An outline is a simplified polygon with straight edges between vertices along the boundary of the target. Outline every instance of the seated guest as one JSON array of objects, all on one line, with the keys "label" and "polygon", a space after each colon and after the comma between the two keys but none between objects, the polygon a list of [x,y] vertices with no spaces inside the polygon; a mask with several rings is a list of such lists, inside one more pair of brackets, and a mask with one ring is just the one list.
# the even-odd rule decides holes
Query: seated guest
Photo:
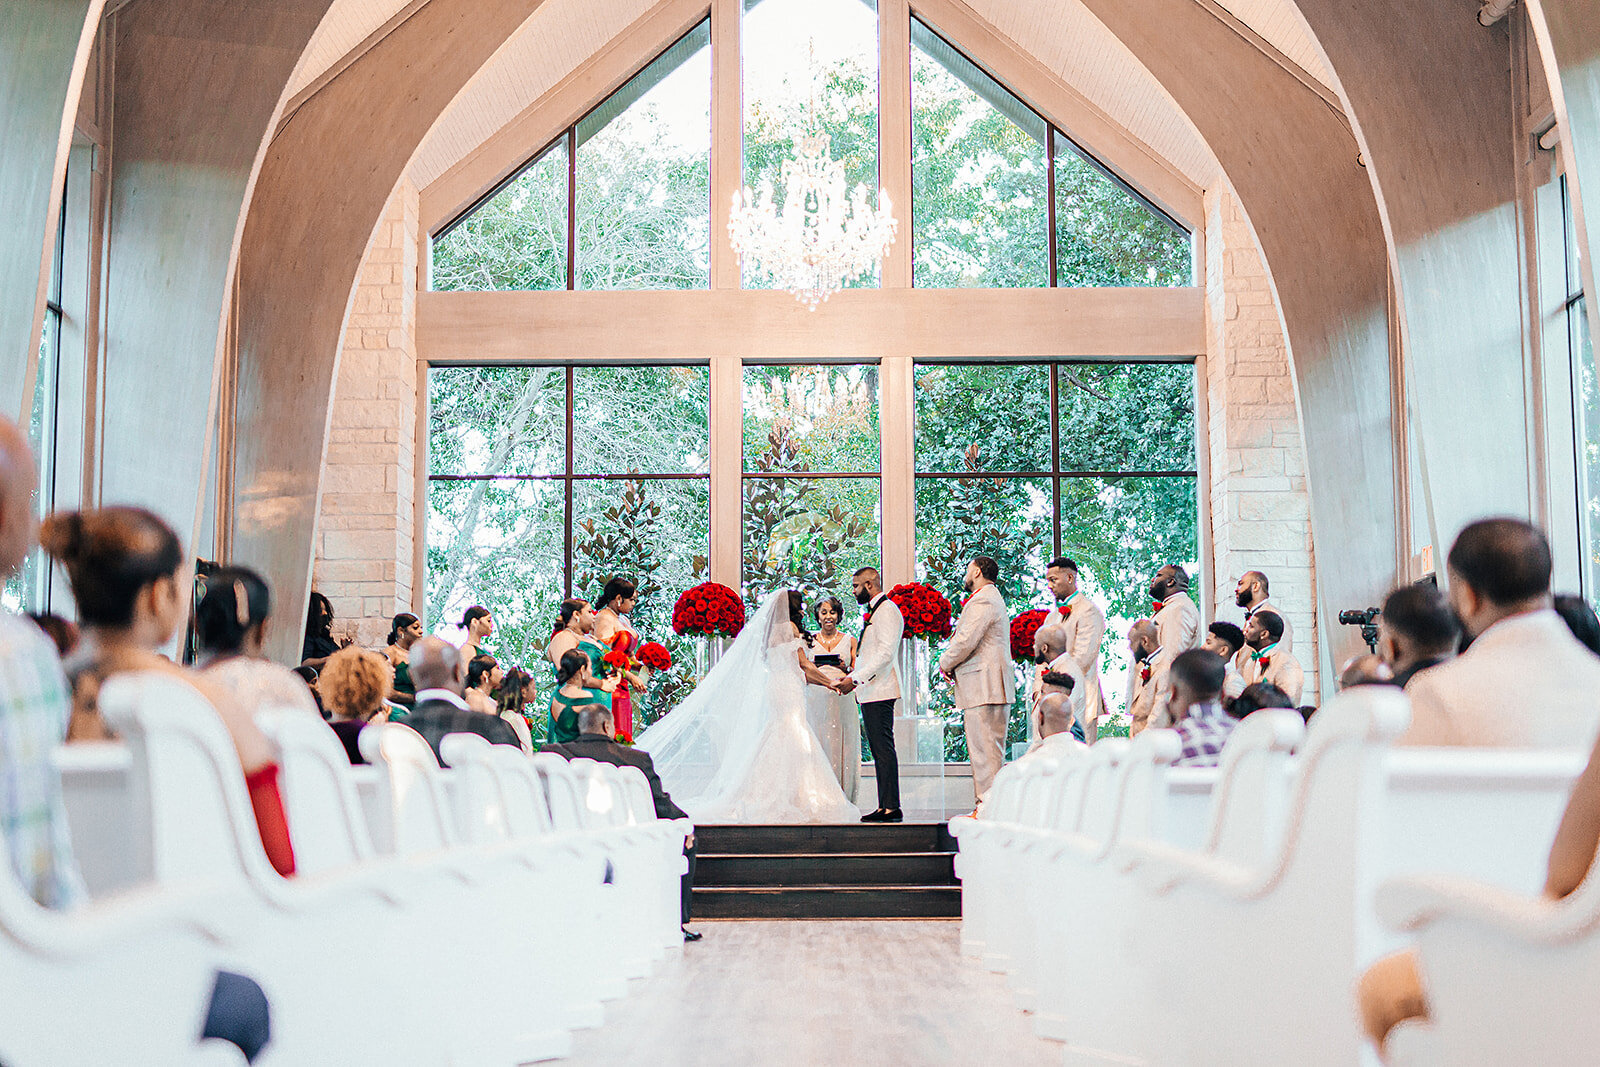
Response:
[{"label": "seated guest", "polygon": [[389,667],[382,655],[353,647],[343,649],[330,656],[319,679],[325,705],[331,715],[330,725],[345,747],[347,756],[352,764],[366,764],[359,750],[358,735],[367,723],[388,721],[390,708],[384,699],[392,685]]},{"label": "seated guest", "polygon": [[97,706],[100,687],[108,677],[128,671],[154,671],[176,677],[198,690],[214,708],[231,737],[243,771],[265,851],[278,873],[288,876],[294,872],[294,859],[279,788],[279,769],[275,749],[257,727],[249,710],[240,706],[229,693],[198,675],[181,669],[158,653],[175,635],[190,598],[181,546],[175,533],[157,516],[141,508],[113,507],[93,511],[56,513],[45,520],[39,536],[45,551],[65,569],[82,624],[81,643],[64,665],[74,698],[67,736],[68,741],[107,739],[112,736]]},{"label": "seated guest", "polygon": [[505,676],[494,656],[484,653],[473,657],[468,663],[463,696],[470,707],[485,714],[498,714],[498,707],[493,693]]},{"label": "seated guest", "polygon": [[1600,618],[1584,598],[1569,594],[1560,594],[1553,598],[1553,608],[1564,621],[1575,638],[1592,652],[1600,656]]},{"label": "seated guest", "polygon": [[76,646],[79,638],[78,628],[71,621],[52,613],[30,613],[26,616],[52,640],[60,656],[64,657],[70,654]]},{"label": "seated guest", "polygon": [[414,703],[414,687],[409,676],[409,649],[424,636],[422,624],[418,617],[409,613],[399,613],[392,618],[392,626],[384,653],[393,668],[394,673],[393,690],[390,697],[391,701],[408,708]]},{"label": "seated guest", "polygon": [[291,669],[291,673],[299,677],[308,690],[322,717],[326,720],[329,714],[323,706],[318,688],[318,671],[314,668],[301,665]]},{"label": "seated guest", "polygon": [[1254,612],[1247,622],[1243,632],[1249,655],[1242,672],[1246,683],[1267,682],[1286,692],[1294,702],[1298,703],[1304,684],[1304,673],[1302,667],[1290,651],[1281,644],[1284,622],[1277,613],[1263,610]]},{"label": "seated guest", "polygon": [[251,715],[266,707],[284,707],[320,716],[318,708],[305,684],[288,669],[265,659],[263,645],[271,608],[270,592],[264,580],[253,570],[243,567],[224,567],[205,577],[205,592],[195,610],[196,628],[202,677],[229,694],[240,708]]},{"label": "seated guest", "polygon": [[[410,657],[411,675],[417,688],[415,709],[403,721],[426,739],[438,759],[442,740],[449,733],[467,732],[476,733],[493,743],[520,746],[513,728],[497,715],[474,711],[462,697],[465,671],[457,647],[442,639],[428,636],[412,646]],[[440,765],[447,766],[441,758]]]},{"label": "seated guest", "polygon": [[[619,766],[632,766],[643,772],[649,784],[657,816],[661,819],[688,818],[665,791],[648,752],[614,742],[615,729],[610,708],[597,703],[590,703],[574,709],[578,724],[578,736],[571,742],[546,744],[540,751],[559,755],[568,760],[584,758]],[[687,930],[695,865],[695,842],[692,834],[686,842],[685,853],[689,866],[681,881],[680,915],[686,941],[699,941],[702,935]],[[563,669],[569,656],[583,655],[570,649],[562,658]]]},{"label": "seated guest", "polygon": [[320,592],[312,591],[309,596],[308,611],[302,651],[302,664],[320,671],[332,654],[351,643],[349,638],[336,639],[331,632],[334,614],[331,602]]},{"label": "seated guest", "polygon": [[1395,685],[1394,674],[1388,663],[1379,655],[1372,653],[1366,653],[1354,657],[1345,663],[1339,674],[1339,685],[1341,689],[1364,685]]},{"label": "seated guest", "polygon": [[1549,544],[1540,530],[1519,519],[1491,519],[1470,524],[1459,535],[1447,556],[1451,602],[1473,644],[1457,658],[1414,676],[1407,688],[1412,704],[1412,722],[1398,744],[1588,749],[1600,728],[1600,659],[1581,644],[1552,609],[1550,589],[1552,562]]},{"label": "seated guest", "polygon": [[[1596,745],[1569,798],[1549,852],[1543,897],[1557,901],[1571,895],[1590,875],[1600,843],[1600,743]],[[1407,950],[1380,959],[1369,968],[1360,981],[1357,996],[1365,1030],[1382,1055],[1387,1035],[1403,1021],[1428,1018],[1429,1010],[1416,950]],[[1494,981],[1494,976],[1486,973],[1481,980]]]},{"label": "seated guest", "polygon": [[1405,689],[1419,673],[1441,664],[1454,657],[1460,638],[1460,624],[1447,596],[1432,584],[1416,583],[1393,590],[1384,601],[1378,621],[1380,654],[1393,671],[1393,683]]},{"label": "seated guest", "polygon": [[1264,708],[1276,708],[1293,709],[1297,706],[1283,691],[1270,683],[1258,682],[1247,687],[1232,703],[1227,710],[1234,719],[1242,719],[1255,712]]},{"label": "seated guest", "polygon": [[1035,668],[1030,674],[1028,697],[1030,724],[1039,737],[1045,736],[1039,724],[1039,702],[1048,693],[1065,693],[1074,707],[1074,721],[1069,730],[1078,741],[1086,740],[1083,718],[1086,713],[1086,684],[1081,666],[1067,649],[1067,629],[1057,624],[1048,624],[1040,627],[1035,636]]},{"label": "seated guest", "polygon": [[1236,698],[1245,687],[1245,681],[1234,661],[1244,647],[1244,634],[1241,628],[1229,622],[1216,622],[1209,625],[1202,647],[1222,657],[1226,663],[1226,675],[1223,688],[1223,699],[1225,704]]},{"label": "seated guest", "polygon": [[1223,710],[1220,701],[1225,675],[1224,661],[1218,655],[1203,649],[1190,649],[1175,657],[1169,670],[1171,696],[1168,705],[1175,722],[1172,728],[1182,739],[1181,751],[1173,766],[1215,766],[1236,720]]}]

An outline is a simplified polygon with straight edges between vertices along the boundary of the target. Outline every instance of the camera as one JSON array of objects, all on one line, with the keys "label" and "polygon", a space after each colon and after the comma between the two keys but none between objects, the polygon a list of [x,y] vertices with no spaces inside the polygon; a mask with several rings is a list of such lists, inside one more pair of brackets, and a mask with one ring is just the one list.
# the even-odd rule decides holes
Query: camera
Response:
[{"label": "camera", "polygon": [[1362,638],[1371,652],[1376,653],[1379,632],[1375,622],[1381,613],[1381,608],[1369,607],[1365,609],[1347,609],[1339,612],[1338,620],[1341,624],[1360,627]]},{"label": "camera", "polygon": [[1341,624],[1356,626],[1367,626],[1372,625],[1381,613],[1380,609],[1376,607],[1371,607],[1364,609],[1349,609],[1341,611],[1338,616],[1338,620]]}]

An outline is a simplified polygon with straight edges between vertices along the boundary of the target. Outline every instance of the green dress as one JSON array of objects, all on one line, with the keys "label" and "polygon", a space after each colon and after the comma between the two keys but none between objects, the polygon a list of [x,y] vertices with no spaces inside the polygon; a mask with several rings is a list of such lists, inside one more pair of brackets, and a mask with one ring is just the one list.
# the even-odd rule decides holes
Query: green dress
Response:
[{"label": "green dress", "polygon": [[[608,709],[612,707],[612,694],[601,688],[585,689],[582,697],[567,697],[560,693],[559,682],[549,720],[549,741],[553,743],[564,743],[575,740],[579,735],[576,708],[590,704],[600,704]],[[591,673],[603,681],[614,669],[602,659],[609,649],[587,637],[580,639],[575,647],[589,656]]]}]

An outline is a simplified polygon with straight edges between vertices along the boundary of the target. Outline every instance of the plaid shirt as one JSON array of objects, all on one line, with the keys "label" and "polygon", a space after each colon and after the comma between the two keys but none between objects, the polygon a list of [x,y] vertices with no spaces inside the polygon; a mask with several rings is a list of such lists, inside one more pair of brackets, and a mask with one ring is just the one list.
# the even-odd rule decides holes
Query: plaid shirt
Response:
[{"label": "plaid shirt", "polygon": [[1223,748],[1237,721],[1227,714],[1218,703],[1191,705],[1185,718],[1172,727],[1182,740],[1181,753],[1172,766],[1217,766]]},{"label": "plaid shirt", "polygon": [[51,641],[27,620],[0,612],[0,825],[14,870],[24,890],[42,906],[61,908],[76,904],[84,895],[73,855],[59,777],[51,757],[65,735],[70,706],[66,681]]}]

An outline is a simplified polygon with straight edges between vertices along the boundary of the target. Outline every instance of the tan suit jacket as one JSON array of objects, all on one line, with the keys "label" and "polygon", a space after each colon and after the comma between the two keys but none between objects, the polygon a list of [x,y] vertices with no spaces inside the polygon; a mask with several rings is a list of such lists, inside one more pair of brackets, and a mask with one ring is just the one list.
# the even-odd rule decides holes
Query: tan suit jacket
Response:
[{"label": "tan suit jacket", "polygon": [[1590,750],[1600,727],[1600,660],[1576,640],[1555,611],[1546,609],[1506,618],[1485,630],[1461,656],[1416,674],[1404,690],[1412,702],[1412,722],[1397,744],[1425,746],[1470,746]]},{"label": "tan suit jacket", "polygon": [[1284,691],[1295,706],[1299,706],[1304,688],[1304,671],[1298,660],[1280,643],[1269,653],[1267,669],[1263,670],[1257,660],[1249,657],[1247,648],[1246,665],[1240,673],[1246,685],[1263,682],[1273,685]]},{"label": "tan suit jacket", "polygon": [[1015,694],[1015,677],[1010,654],[1010,616],[999,589],[991,584],[972,595],[963,608],[954,633],[939,661],[939,670],[954,677],[953,700],[956,708],[965,709],[988,704],[1010,704]]},{"label": "tan suit jacket", "polygon": [[1067,651],[1077,663],[1083,675],[1084,697],[1081,722],[1086,730],[1103,714],[1105,702],[1100,673],[1100,659],[1106,627],[1106,619],[1103,611],[1085,594],[1074,602],[1070,611],[1064,618],[1059,608],[1052,609],[1045,619],[1045,625],[1053,624],[1062,626],[1067,636]]},{"label": "tan suit jacket", "polygon": [[1157,689],[1157,680],[1153,670],[1149,681],[1141,681],[1142,665],[1136,662],[1129,669],[1128,707],[1130,716],[1130,738],[1149,726]]}]

